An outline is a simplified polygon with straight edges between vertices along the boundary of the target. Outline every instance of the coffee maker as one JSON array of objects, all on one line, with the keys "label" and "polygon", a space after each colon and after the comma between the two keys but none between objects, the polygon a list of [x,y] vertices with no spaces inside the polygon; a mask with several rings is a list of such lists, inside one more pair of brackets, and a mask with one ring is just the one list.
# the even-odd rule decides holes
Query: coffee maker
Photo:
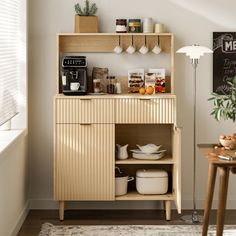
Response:
[{"label": "coffee maker", "polygon": [[62,79],[62,91],[64,95],[85,95],[87,92],[88,84],[87,65],[87,61],[85,56],[64,56],[62,59],[61,77]]}]

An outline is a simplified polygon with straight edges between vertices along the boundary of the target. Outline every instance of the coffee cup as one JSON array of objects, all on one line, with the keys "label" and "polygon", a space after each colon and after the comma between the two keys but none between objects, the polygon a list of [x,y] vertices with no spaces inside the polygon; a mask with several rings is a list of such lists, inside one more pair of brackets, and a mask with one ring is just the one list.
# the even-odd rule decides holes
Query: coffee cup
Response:
[{"label": "coffee cup", "polygon": [[118,46],[115,47],[113,51],[117,54],[119,54],[123,51],[122,47],[118,45]]},{"label": "coffee cup", "polygon": [[155,46],[152,50],[153,53],[158,54],[161,52],[161,49],[159,45],[158,44],[156,45]]},{"label": "coffee cup", "polygon": [[74,83],[70,83],[70,89],[71,91],[75,91],[79,90],[80,84],[79,82],[72,82]]},{"label": "coffee cup", "polygon": [[139,51],[141,54],[145,54],[149,51],[146,45],[143,45],[139,50]]},{"label": "coffee cup", "polygon": [[126,50],[127,53],[132,54],[134,53],[136,49],[135,48],[133,45],[130,45]]}]

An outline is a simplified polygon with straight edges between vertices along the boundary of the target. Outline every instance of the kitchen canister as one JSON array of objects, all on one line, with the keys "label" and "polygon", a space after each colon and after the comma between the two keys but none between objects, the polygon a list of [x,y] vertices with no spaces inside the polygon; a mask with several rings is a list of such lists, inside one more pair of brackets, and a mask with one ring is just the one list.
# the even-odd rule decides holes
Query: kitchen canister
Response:
[{"label": "kitchen canister", "polygon": [[127,31],[127,20],[125,19],[116,19],[116,33],[126,33]]},{"label": "kitchen canister", "polygon": [[156,26],[153,28],[155,28],[154,31],[156,33],[163,33],[164,31],[164,25],[159,23],[154,25]]},{"label": "kitchen canister", "polygon": [[136,173],[136,188],[138,193],[143,194],[165,194],[168,190],[168,174],[165,170],[153,169],[138,169]]},{"label": "kitchen canister", "polygon": [[153,22],[152,18],[144,18],[143,21],[143,33],[153,33]]},{"label": "kitchen canister", "polygon": [[141,19],[129,19],[128,26],[128,31],[131,33],[141,33],[142,31],[141,23]]}]

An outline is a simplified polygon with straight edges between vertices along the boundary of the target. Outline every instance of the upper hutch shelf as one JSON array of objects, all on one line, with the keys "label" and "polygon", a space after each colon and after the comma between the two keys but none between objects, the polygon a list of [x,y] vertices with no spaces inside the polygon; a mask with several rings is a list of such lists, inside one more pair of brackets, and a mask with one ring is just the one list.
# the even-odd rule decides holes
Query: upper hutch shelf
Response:
[{"label": "upper hutch shelf", "polygon": [[[59,33],[57,36],[58,69],[57,80],[58,87],[57,93],[61,93],[60,69],[61,65],[61,55],[68,53],[114,53],[114,48],[118,45],[120,39],[120,45],[124,51],[131,45],[133,37],[133,43],[138,50],[145,42],[146,37],[146,45],[150,50],[158,43],[162,50],[160,54],[156,55],[158,57],[164,53],[170,55],[169,68],[170,74],[166,76],[167,82],[166,86],[167,86],[168,93],[174,94],[174,37],[172,33]],[[135,56],[142,56],[138,52],[133,55]],[[153,52],[149,52],[148,54]]]},{"label": "upper hutch shelf", "polygon": [[134,45],[139,48],[143,45],[146,37],[146,41],[149,48],[153,48],[157,44],[158,40],[163,52],[170,53],[173,43],[173,33],[138,33],[134,34],[128,33],[61,33],[58,34],[59,42],[59,52],[69,52],[67,53],[75,52],[82,52],[84,53],[89,52],[93,52],[108,53],[113,52],[113,49],[118,45],[120,36],[120,43],[123,48],[127,48],[131,43],[133,38]]}]

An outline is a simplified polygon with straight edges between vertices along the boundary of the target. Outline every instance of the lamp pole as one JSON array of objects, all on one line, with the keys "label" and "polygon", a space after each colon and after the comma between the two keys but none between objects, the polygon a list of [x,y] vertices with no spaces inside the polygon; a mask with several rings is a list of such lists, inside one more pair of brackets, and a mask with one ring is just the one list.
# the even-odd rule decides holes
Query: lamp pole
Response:
[{"label": "lamp pole", "polygon": [[198,214],[196,208],[196,75],[198,63],[198,59],[191,59],[191,61],[194,71],[194,95],[193,93],[194,101],[194,106],[193,110],[194,110],[193,114],[194,118],[193,119],[194,124],[193,131],[194,135],[193,137],[194,149],[194,153],[193,176],[193,205],[192,222],[194,223],[198,223],[200,222]]},{"label": "lamp pole", "polygon": [[191,215],[186,215],[181,217],[182,220],[190,224],[196,224],[202,222],[203,217],[198,214],[196,207],[196,76],[197,76],[196,72],[200,57],[204,55],[206,53],[212,53],[213,51],[207,47],[201,46],[194,44],[195,45],[187,46],[183,47],[178,50],[177,53],[184,53],[185,55],[190,57],[192,66],[193,68],[194,85],[193,98],[193,149],[193,211]]}]

